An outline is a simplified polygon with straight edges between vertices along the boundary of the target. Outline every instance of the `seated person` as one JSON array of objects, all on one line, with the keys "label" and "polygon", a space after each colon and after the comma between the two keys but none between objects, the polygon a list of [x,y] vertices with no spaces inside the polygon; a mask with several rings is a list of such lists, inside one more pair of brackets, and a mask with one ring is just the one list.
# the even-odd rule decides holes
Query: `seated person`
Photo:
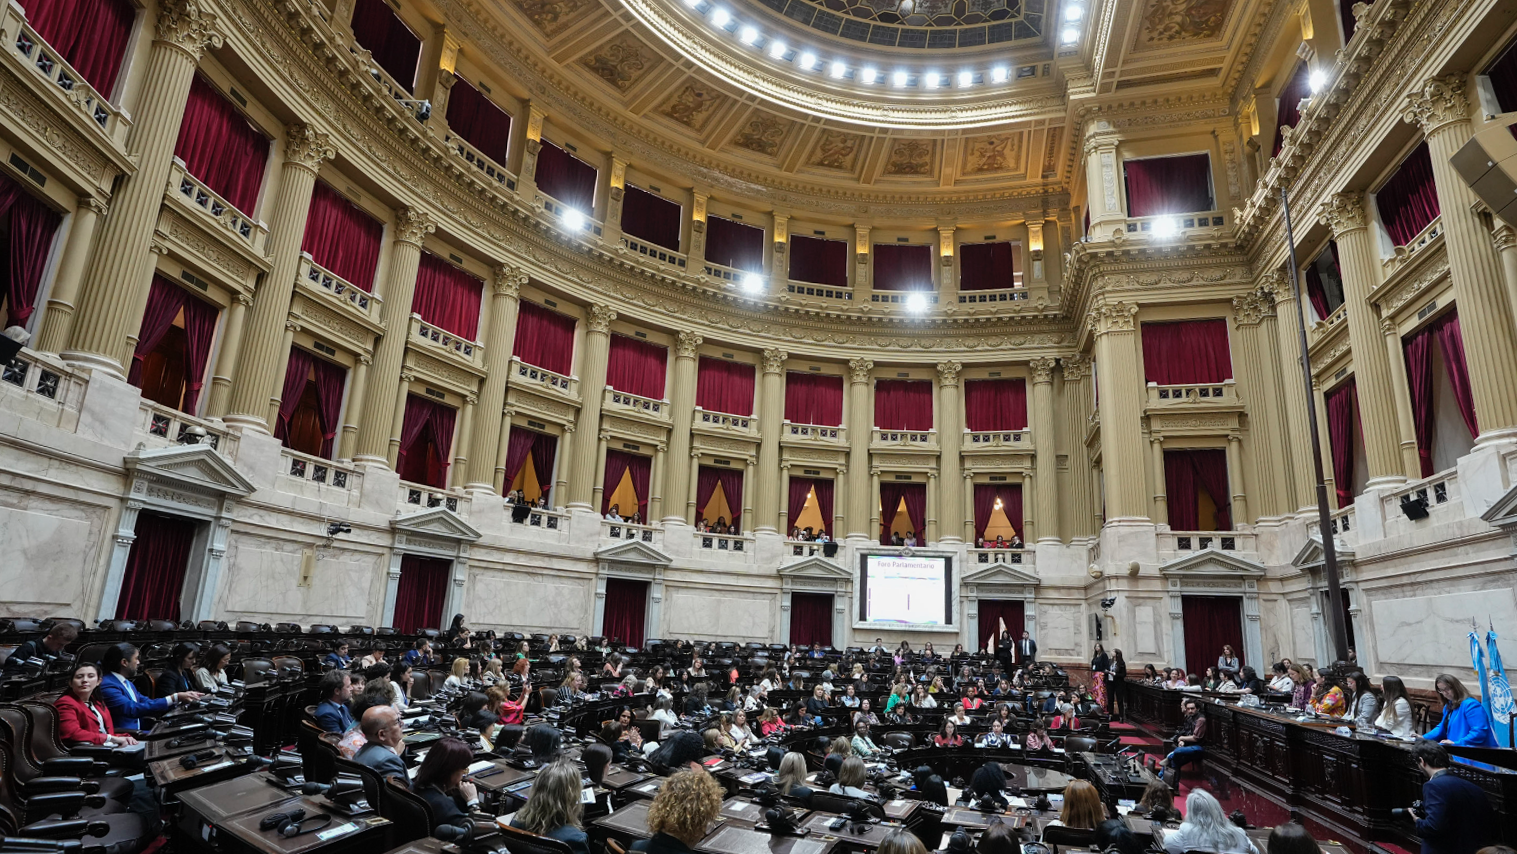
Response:
[{"label": "seated person", "polygon": [[647,825],[651,838],[633,843],[629,850],[648,854],[691,854],[696,844],[707,835],[710,826],[719,816],[723,799],[722,788],[705,770],[689,769],[672,774],[658,792],[648,810]]},{"label": "seated person", "polygon": [[1009,804],[1004,794],[1007,783],[1004,770],[998,762],[987,762],[975,770],[971,778],[970,785],[963,794],[966,799],[970,799],[982,805],[989,804],[993,805],[999,810],[1004,810]]},{"label": "seated person", "polygon": [[[1100,823],[1096,829],[1096,846],[1099,850],[1113,854],[1145,854],[1147,847],[1140,837],[1121,819],[1109,819]],[[1313,849],[1298,854],[1316,854],[1319,850],[1313,842]],[[1297,854],[1297,852],[1271,852],[1271,854]]]},{"label": "seated person", "polygon": [[1204,749],[1202,745],[1205,739],[1207,720],[1200,712],[1197,700],[1187,698],[1183,705],[1185,718],[1176,732],[1176,747],[1165,759],[1163,763],[1167,783],[1173,785],[1184,765],[1200,756]]},{"label": "seated person", "polygon": [[350,668],[352,660],[349,655],[349,644],[345,641],[339,641],[322,662],[332,668],[346,670]]},{"label": "seated person", "polygon": [[410,782],[402,755],[405,750],[400,712],[391,706],[373,706],[364,712],[360,725],[367,742],[354,756],[354,761],[376,771],[380,776],[395,779],[405,787],[410,788]]},{"label": "seated person", "polygon": [[1005,747],[1012,743],[1012,739],[1005,734],[1002,720],[998,718],[992,721],[990,731],[982,735],[977,741],[977,747],[992,748]]},{"label": "seated person", "polygon": [[154,689],[158,696],[165,696],[189,691],[199,687],[194,673],[200,645],[182,641],[175,644],[170,653],[167,666],[159,674],[155,680]]},{"label": "seated person", "polygon": [[232,650],[227,645],[219,643],[212,646],[201,658],[201,666],[195,670],[196,687],[208,693],[212,693],[230,685],[230,678],[226,672],[226,667],[230,660]]},{"label": "seated person", "polygon": [[1054,746],[1053,742],[1047,731],[1048,727],[1045,721],[1039,719],[1032,724],[1030,730],[1023,739],[1023,744],[1026,751],[1051,751]]},{"label": "seated person", "polygon": [[1189,851],[1202,849],[1220,854],[1258,854],[1258,850],[1244,832],[1229,821],[1217,799],[1204,789],[1197,788],[1191,791],[1186,800],[1185,819],[1178,830],[1164,835],[1164,849],[1169,854],[1184,854]]},{"label": "seated person", "polygon": [[829,704],[823,686],[819,684],[814,687],[812,696],[806,702],[806,709],[815,724],[819,725],[823,724],[823,715]]},{"label": "seated person", "polygon": [[837,776],[837,782],[829,787],[829,792],[850,797],[868,800],[878,800],[875,796],[862,788],[867,778],[867,770],[863,759],[857,756],[849,756],[843,762]]},{"label": "seated person", "polygon": [[68,645],[77,639],[79,633],[77,627],[71,623],[60,622],[53,625],[44,637],[27,641],[19,645],[6,660],[0,675],[7,678],[20,673],[26,669],[28,660],[37,659],[47,663],[60,656]]},{"label": "seated person", "polygon": [[806,785],[807,769],[804,755],[791,750],[785,754],[781,761],[780,766],[775,778],[775,784],[781,795],[795,799],[806,805],[810,804],[813,790]]},{"label": "seated person", "polygon": [[343,734],[353,727],[354,721],[348,705],[353,692],[350,674],[343,669],[335,669],[324,673],[318,687],[318,695],[322,700],[315,706],[314,715],[315,723],[325,732]]},{"label": "seated person", "polygon": [[869,722],[861,718],[855,722],[855,732],[851,740],[850,745],[854,754],[866,759],[874,757],[884,750],[872,741]]},{"label": "seated person", "polygon": [[930,766],[923,765],[918,767],[912,772],[913,782],[913,788],[927,801],[944,807],[948,807],[948,797],[946,785],[943,780]]},{"label": "seated person", "polygon": [[672,773],[684,768],[698,769],[705,773],[700,763],[707,753],[704,741],[701,735],[690,731],[678,731],[663,740],[658,749],[648,756],[649,762],[656,767]]},{"label": "seated person", "polygon": [[619,522],[623,521],[620,513],[618,504],[611,504],[604,518],[608,521]]},{"label": "seated person", "polygon": [[562,733],[556,728],[547,724],[537,724],[526,730],[518,747],[519,752],[523,750],[538,767],[546,764],[558,758],[562,743]]},{"label": "seated person", "polygon": [[452,737],[443,737],[431,746],[418,769],[411,788],[426,801],[436,824],[468,829],[471,825],[468,812],[479,803],[475,784],[464,777],[473,761],[473,753],[463,741]]},{"label": "seated person", "polygon": [[581,776],[577,765],[569,757],[561,757],[539,771],[534,781],[531,794],[525,806],[512,817],[511,826],[536,834],[564,842],[574,854],[589,854],[588,836],[582,828]]},{"label": "seated person", "polygon": [[1132,812],[1144,814],[1152,821],[1164,822],[1181,820],[1180,812],[1174,807],[1174,797],[1173,790],[1161,780],[1154,780],[1147,785],[1142,797]]},{"label": "seated person", "polygon": [[1063,794],[1063,803],[1059,818],[1045,825],[1044,834],[1048,826],[1065,826],[1073,828],[1094,830],[1106,818],[1105,811],[1096,788],[1090,782],[1083,780],[1073,780],[1065,788]]},{"label": "seated person", "polygon": [[53,702],[59,713],[59,738],[67,744],[89,744],[114,747],[137,744],[136,739],[129,735],[116,735],[110,712],[95,695],[101,680],[99,666],[91,662],[77,662],[72,669],[67,689]]},{"label": "seated person", "polygon": [[958,727],[963,727],[971,724],[971,720],[966,713],[964,704],[961,702],[955,702],[952,708],[952,714],[946,718],[954,723]]},{"label": "seated person", "polygon": [[433,650],[429,640],[421,639],[415,643],[414,648],[406,652],[403,657],[403,661],[413,667],[419,666],[426,667],[434,663]]},{"label": "seated person", "polygon": [[137,676],[140,665],[140,651],[130,643],[121,643],[106,650],[101,661],[101,668],[104,672],[98,690],[98,699],[109,710],[116,727],[128,731],[138,731],[153,726],[150,719],[168,713],[177,703],[197,701],[203,694],[191,691],[178,692],[156,699],[145,699],[136,689],[131,681]]},{"label": "seated person", "polygon": [[963,739],[957,732],[953,718],[945,718],[939,733],[934,736],[933,743],[935,747],[960,747],[963,743]]}]

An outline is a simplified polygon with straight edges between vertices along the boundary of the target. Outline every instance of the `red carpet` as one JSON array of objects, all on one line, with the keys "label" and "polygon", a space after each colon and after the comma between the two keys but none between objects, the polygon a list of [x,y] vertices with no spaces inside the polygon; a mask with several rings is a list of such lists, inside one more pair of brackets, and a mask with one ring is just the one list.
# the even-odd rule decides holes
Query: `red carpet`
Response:
[{"label": "red carpet", "polygon": [[[1183,813],[1185,800],[1193,789],[1199,788],[1207,791],[1217,799],[1226,813],[1230,815],[1236,810],[1242,810],[1250,825],[1257,827],[1272,827],[1290,820],[1292,816],[1287,808],[1211,770],[1203,763],[1186,765],[1182,775],[1175,800],[1176,808]],[[1331,831],[1312,821],[1302,819],[1306,827],[1316,840],[1340,842],[1352,851],[1364,851],[1359,846],[1340,838]],[[1383,848],[1392,854],[1413,854],[1393,845],[1377,844],[1376,848]]]},{"label": "red carpet", "polygon": [[1158,739],[1141,735],[1129,735],[1119,737],[1120,744],[1134,746],[1161,746],[1162,742]]}]

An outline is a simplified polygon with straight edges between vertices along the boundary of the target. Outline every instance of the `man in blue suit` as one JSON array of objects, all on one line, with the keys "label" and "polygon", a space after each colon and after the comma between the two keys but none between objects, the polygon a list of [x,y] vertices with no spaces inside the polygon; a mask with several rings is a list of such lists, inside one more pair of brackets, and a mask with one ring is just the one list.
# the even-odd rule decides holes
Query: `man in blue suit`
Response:
[{"label": "man in blue suit", "polygon": [[403,726],[399,712],[390,706],[374,706],[365,711],[361,720],[361,728],[368,742],[355,754],[354,760],[378,772],[381,776],[398,780],[405,788],[410,788],[410,781],[402,755],[405,749]]},{"label": "man in blue suit", "polygon": [[1410,746],[1411,753],[1428,780],[1423,786],[1423,804],[1421,816],[1416,820],[1416,831],[1422,842],[1421,854],[1472,854],[1482,847],[1496,842],[1494,812],[1484,791],[1471,781],[1455,775],[1449,769],[1449,755],[1441,745],[1422,740]]},{"label": "man in blue suit", "polygon": [[318,688],[322,701],[315,707],[314,714],[315,721],[323,731],[340,734],[345,733],[352,728],[353,720],[348,704],[352,691],[350,674],[345,670],[330,670],[324,674]]},{"label": "man in blue suit", "polygon": [[101,659],[101,669],[104,673],[97,691],[98,697],[110,712],[115,728],[122,731],[135,731],[143,729],[143,718],[152,718],[165,714],[178,703],[201,699],[202,693],[189,691],[175,693],[163,698],[149,699],[142,697],[130,680],[137,676],[140,665],[140,653],[136,647],[127,642],[108,648]]}]

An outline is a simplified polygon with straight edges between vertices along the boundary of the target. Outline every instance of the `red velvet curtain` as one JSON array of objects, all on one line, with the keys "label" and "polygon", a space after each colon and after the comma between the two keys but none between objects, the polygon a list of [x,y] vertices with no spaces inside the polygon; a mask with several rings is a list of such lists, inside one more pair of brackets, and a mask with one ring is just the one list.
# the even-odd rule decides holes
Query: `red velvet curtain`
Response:
[{"label": "red velvet curtain", "polygon": [[1375,202],[1382,222],[1394,244],[1399,246],[1407,244],[1440,214],[1428,145],[1424,140],[1409,154],[1395,173],[1375,195]]},{"label": "red velvet curtain", "polygon": [[732,515],[727,521],[732,525],[739,525],[743,502],[743,470],[707,466],[699,466],[697,482],[697,508],[701,517],[714,524],[718,519],[706,514],[706,507],[714,495],[716,487],[719,483]]},{"label": "red velvet curtain", "polygon": [[925,484],[906,482],[882,481],[880,485],[881,511],[881,545],[891,545],[890,531],[903,498],[906,511],[910,517],[911,529],[916,533],[919,546],[925,543],[925,509],[926,493]]},{"label": "red velvet curtain", "polygon": [[835,482],[830,479],[818,479],[813,481],[813,486],[816,495],[818,510],[822,517],[824,526],[829,536],[833,535],[832,529],[834,522],[834,494]]},{"label": "red velvet curtain", "polygon": [[291,347],[277,413],[274,435],[282,441],[285,447],[289,447],[291,420],[298,408],[310,376],[315,358],[306,351],[297,347]]},{"label": "red velvet curtain", "polygon": [[785,382],[785,419],[796,424],[809,424],[823,426],[842,426],[843,378],[840,376],[798,372],[787,372]]},{"label": "red velvet curtain", "polygon": [[401,573],[398,582],[392,626],[401,634],[412,634],[423,628],[439,628],[443,617],[443,608],[452,570],[452,560],[406,554],[401,557]]},{"label": "red velvet curtain", "polygon": [[367,292],[372,292],[381,246],[384,226],[325,182],[318,180],[315,185],[302,244],[302,252],[309,253],[315,263]]},{"label": "red velvet curtain", "polygon": [[519,304],[519,312],[513,354],[524,362],[564,375],[569,374],[572,368],[576,319],[523,299]]},{"label": "red velvet curtain", "polygon": [[560,202],[589,216],[594,211],[594,198],[598,172],[596,168],[546,140],[542,140],[536,167],[535,180],[540,190]]},{"label": "red velvet curtain", "polygon": [[504,487],[508,490],[525,463],[536,439],[540,434],[512,425],[510,429],[507,444],[507,449],[504,465]]},{"label": "red velvet curtain", "polygon": [[1319,320],[1325,320],[1330,314],[1324,281],[1316,260],[1306,266],[1305,274],[1308,298]]},{"label": "red velvet curtain", "polygon": [[1166,501],[1171,529],[1179,531],[1194,531],[1200,529],[1198,492],[1204,490],[1215,505],[1216,530],[1231,530],[1230,495],[1225,450],[1168,450],[1164,452]]},{"label": "red velvet curtain", "polygon": [[1300,100],[1311,96],[1309,64],[1303,61],[1298,63],[1279,95],[1277,110],[1277,121],[1272,150],[1272,156],[1279,153],[1284,143],[1283,127],[1296,127],[1300,119]]},{"label": "red velvet curtain", "polygon": [[412,311],[428,322],[469,341],[474,341],[477,337],[483,286],[483,282],[462,269],[431,253],[423,252],[419,268],[413,298]]},{"label": "red velvet curtain", "polygon": [[667,356],[667,348],[629,336],[612,334],[610,340],[609,358],[607,372],[607,385],[616,390],[655,400],[662,400],[665,392]]},{"label": "red velvet curtain", "polygon": [[805,648],[816,642],[824,648],[832,646],[832,613],[835,599],[832,594],[795,592],[791,594],[789,643]]},{"label": "red velvet curtain", "polygon": [[[630,474],[631,484],[638,501],[637,511],[644,522],[647,522],[647,505],[649,498],[649,481],[651,469],[651,458],[608,448],[603,481],[602,515],[610,510],[611,500],[624,475]],[[624,517],[631,517],[630,507],[618,507],[619,513]]]},{"label": "red velvet curtain", "polygon": [[412,32],[395,11],[383,0],[356,0],[351,26],[357,43],[371,52],[374,62],[409,92],[414,87],[422,40]]},{"label": "red velvet curtain", "polygon": [[617,578],[607,578],[602,633],[605,638],[617,640],[629,647],[639,648],[643,645],[649,583],[645,581]]},{"label": "red velvet curtain", "polygon": [[845,288],[848,284],[848,253],[849,246],[847,242],[792,234],[789,245],[789,278],[795,281]]},{"label": "red velvet curtain", "polygon": [[315,361],[315,383],[323,438],[321,455],[329,460],[333,458],[335,439],[340,428],[340,419],[343,395],[346,383],[347,369],[340,365],[319,359]]},{"label": "red velvet curtain", "polygon": [[621,223],[623,232],[648,243],[679,252],[682,224],[682,209],[679,204],[629,184],[624,189]]},{"label": "red velvet curtain", "polygon": [[197,411],[198,400],[206,379],[211,349],[215,334],[219,312],[216,307],[185,292],[183,304],[183,320],[186,337],[186,386],[181,405],[182,411],[193,414]]},{"label": "red velvet curtain", "polygon": [[503,166],[507,161],[508,149],[512,119],[508,113],[460,76],[457,76],[449,94],[446,120],[448,127],[481,153]]},{"label": "red velvet curtain", "polygon": [[984,538],[986,528],[994,511],[994,507],[997,497],[1002,501],[1002,509],[1019,537],[1023,532],[1023,505],[1022,490],[1020,484],[975,484],[973,496],[975,529],[977,541]]},{"label": "red velvet curtain", "polygon": [[[1025,603],[1020,600],[1003,600],[977,599],[979,637],[974,640],[978,649],[982,650],[986,648],[986,641],[991,639],[993,634],[998,641],[1000,634],[1000,623],[1004,621],[1006,629],[1012,639],[1020,639],[1022,632],[1025,628]],[[995,649],[994,644],[990,644],[991,650]]]},{"label": "red velvet curtain", "polygon": [[885,430],[925,431],[933,428],[933,388],[931,380],[892,380],[880,379],[875,382],[875,414],[874,423],[877,428]]},{"label": "red velvet curtain", "polygon": [[412,394],[407,396],[397,463],[397,470],[402,480],[441,489],[446,488],[456,411],[432,400]]},{"label": "red velvet curtain", "polygon": [[28,22],[47,43],[95,89],[107,99],[113,99],[115,84],[122,66],[136,16],[136,9],[129,0],[32,0],[25,5]]},{"label": "red velvet curtain", "polygon": [[156,348],[170,328],[182,308],[187,295],[184,290],[159,274],[155,274],[151,284],[149,297],[140,327],[128,378],[130,384],[141,387],[143,359]]},{"label": "red velvet curtain", "polygon": [[1329,439],[1335,490],[1340,508],[1351,506],[1354,498],[1354,446],[1360,431],[1357,422],[1357,396],[1355,380],[1351,380],[1325,394]]},{"label": "red velvet curtain", "polygon": [[697,406],[709,412],[717,412],[742,416],[753,415],[754,397],[755,368],[750,364],[703,356],[698,364]]},{"label": "red velvet curtain", "polygon": [[0,274],[6,277],[4,292],[8,315],[5,327],[14,325],[25,326],[33,313],[44,267],[61,219],[60,215],[24,190],[21,185],[7,176],[0,174],[0,216],[9,214],[8,246],[9,262]]},{"label": "red velvet curtain", "polygon": [[872,245],[873,274],[872,289],[876,291],[930,291],[934,290],[933,271],[933,247],[928,245],[893,244],[877,244]]},{"label": "red velvet curtain", "polygon": [[[797,527],[796,522],[803,511],[805,503],[813,488],[815,481],[809,478],[791,476],[789,481],[788,492],[787,515],[790,529]],[[828,521],[824,515],[824,530]],[[789,535],[791,531],[787,530],[781,533]]]},{"label": "red velvet curtain", "polygon": [[[1496,97],[1498,107],[1502,113],[1517,111],[1517,42],[1513,42],[1487,70],[1485,74]],[[1352,0],[1341,0],[1348,5],[1352,6]]]},{"label": "red velvet curtain", "polygon": [[1245,659],[1242,632],[1241,599],[1237,597],[1183,595],[1182,600],[1182,614],[1185,644],[1186,668],[1188,672],[1204,674],[1206,668],[1215,665],[1223,650],[1224,645],[1230,645],[1242,665],[1248,663]]},{"label": "red velvet curtain", "polygon": [[1140,324],[1146,381],[1162,385],[1219,383],[1232,377],[1227,324],[1223,319]]},{"label": "red velvet curtain", "polygon": [[763,268],[764,246],[764,229],[717,216],[708,216],[706,222],[706,241],[704,257],[706,261],[742,271],[761,272]]},{"label": "red velvet curtain", "polygon": [[967,381],[964,386],[966,421],[967,428],[972,431],[988,431],[1019,430],[1027,428],[1027,405],[1026,382],[1023,378]]},{"label": "red velvet curtain", "polygon": [[549,434],[537,434],[532,446],[531,453],[535,472],[538,477],[540,487],[545,494],[550,492],[556,458],[557,437]]},{"label": "red velvet curtain", "polygon": [[1200,154],[1166,157],[1156,157],[1124,161],[1124,171],[1129,217],[1140,217],[1210,211],[1215,207],[1210,181],[1210,167],[1209,154]]},{"label": "red velvet curtain", "polygon": [[1457,312],[1452,310],[1404,341],[1404,350],[1422,477],[1434,475],[1432,448],[1435,413],[1433,390],[1433,347],[1440,349],[1458,410],[1472,438],[1478,436],[1478,429],[1464,356]]},{"label": "red velvet curtain", "polygon": [[186,170],[243,213],[251,215],[256,205],[269,153],[269,139],[202,75],[196,74],[192,85],[175,147],[175,156],[184,161]]},{"label": "red velvet curtain", "polygon": [[131,546],[118,599],[115,619],[122,620],[164,619],[177,622],[180,617],[180,601],[197,525],[193,520],[143,511],[139,513],[134,530],[136,537]]},{"label": "red velvet curtain", "polygon": [[959,245],[960,291],[971,291],[1014,288],[1018,285],[1015,275],[1017,271],[1017,246],[1009,242],[995,242],[993,243],[965,244]]}]

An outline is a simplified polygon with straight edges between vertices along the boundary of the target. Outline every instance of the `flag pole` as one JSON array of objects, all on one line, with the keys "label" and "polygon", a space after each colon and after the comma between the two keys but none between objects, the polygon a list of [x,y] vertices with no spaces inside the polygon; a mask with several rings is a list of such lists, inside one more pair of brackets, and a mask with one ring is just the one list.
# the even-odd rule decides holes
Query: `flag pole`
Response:
[{"label": "flag pole", "polygon": [[1316,495],[1329,602],[1328,624],[1330,629],[1335,661],[1348,661],[1348,646],[1335,542],[1330,530],[1330,515],[1315,400],[1313,392],[1309,350],[1305,331],[1304,302],[1300,284],[1300,269],[1297,263],[1290,211],[1288,186],[1281,184],[1282,209],[1289,254],[1291,286],[1297,312],[1300,361],[1307,406],[1307,414],[1316,482]]}]

